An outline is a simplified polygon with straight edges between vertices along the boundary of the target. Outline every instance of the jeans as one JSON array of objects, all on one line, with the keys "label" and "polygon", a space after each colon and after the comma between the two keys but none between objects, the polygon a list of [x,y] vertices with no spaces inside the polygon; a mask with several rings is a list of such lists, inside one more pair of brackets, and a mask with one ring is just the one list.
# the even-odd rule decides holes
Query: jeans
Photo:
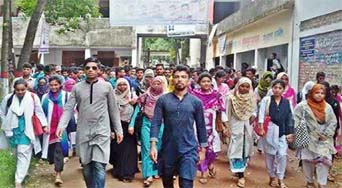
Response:
[{"label": "jeans", "polygon": [[99,162],[93,161],[83,166],[83,174],[87,188],[104,188],[105,186],[105,182],[106,172],[105,170],[106,164],[101,163]]},{"label": "jeans", "polygon": [[[182,188],[193,188],[193,180],[190,180],[179,177],[179,187]],[[163,187],[166,188],[174,188],[173,181],[174,181],[172,176],[170,177],[162,177]]]}]

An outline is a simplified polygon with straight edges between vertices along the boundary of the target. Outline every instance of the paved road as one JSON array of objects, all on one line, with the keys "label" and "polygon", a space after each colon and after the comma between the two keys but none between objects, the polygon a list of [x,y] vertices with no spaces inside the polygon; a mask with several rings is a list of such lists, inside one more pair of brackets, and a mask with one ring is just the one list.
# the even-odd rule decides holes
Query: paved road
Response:
[{"label": "paved road", "polygon": [[[252,158],[246,174],[246,188],[268,188],[268,178],[265,167],[264,160],[264,155],[256,153]],[[214,179],[210,179],[206,185],[202,185],[196,179],[195,186],[197,188],[233,188],[237,187],[230,171],[227,160],[223,151],[219,156],[216,162],[217,172],[217,177]],[[85,186],[81,172],[82,172],[77,158],[73,158],[65,165],[65,169],[62,176],[64,181],[63,187],[70,188],[84,188]],[[53,175],[53,166],[46,167],[46,164],[41,165],[33,172],[31,172],[31,176],[27,183],[27,187],[40,187],[49,188],[55,187],[53,184],[54,179]],[[304,177],[301,171],[297,167],[298,161],[296,161],[292,153],[289,155],[288,165],[286,179],[289,188],[301,188],[305,187]],[[141,173],[137,174],[135,180],[131,183],[122,183],[113,178],[110,173],[111,167],[109,164],[107,167],[107,172],[106,187],[111,188],[139,188],[143,187]],[[161,180],[156,180],[150,188],[162,188]],[[329,184],[329,188],[335,188],[339,187],[339,184],[333,184]],[[339,161],[340,168],[342,168],[341,161]],[[342,178],[340,177],[340,182],[342,182]]]}]

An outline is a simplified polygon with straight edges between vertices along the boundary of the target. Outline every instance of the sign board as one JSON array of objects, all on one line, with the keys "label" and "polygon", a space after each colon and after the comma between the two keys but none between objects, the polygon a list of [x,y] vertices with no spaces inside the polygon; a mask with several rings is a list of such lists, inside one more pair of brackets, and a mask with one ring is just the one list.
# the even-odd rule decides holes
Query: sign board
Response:
[{"label": "sign board", "polygon": [[170,37],[181,37],[194,36],[195,34],[195,27],[193,26],[187,25],[189,26],[183,25],[185,26],[179,25],[167,25],[166,28],[167,36]]},{"label": "sign board", "polygon": [[209,0],[110,0],[110,22],[112,26],[123,26],[146,25],[158,25],[181,24],[208,24]]},{"label": "sign board", "polygon": [[40,46],[38,51],[40,52],[38,53],[44,54],[48,54],[49,52],[49,34],[50,30],[49,26],[43,18],[42,30],[41,37],[41,41]]}]

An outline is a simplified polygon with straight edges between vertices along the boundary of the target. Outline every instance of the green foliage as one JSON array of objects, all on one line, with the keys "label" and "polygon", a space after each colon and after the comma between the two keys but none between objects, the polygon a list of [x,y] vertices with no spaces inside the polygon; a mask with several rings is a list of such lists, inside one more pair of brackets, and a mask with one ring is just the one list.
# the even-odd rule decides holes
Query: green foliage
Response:
[{"label": "green foliage", "polygon": [[16,164],[15,158],[13,154],[10,151],[6,150],[0,150],[0,187],[13,187],[14,183],[14,179]]},{"label": "green foliage", "polygon": [[[49,24],[63,26],[58,33],[63,33],[67,31],[72,31],[80,28],[80,21],[84,20],[88,21],[92,17],[97,17],[101,16],[99,9],[98,0],[49,0],[44,10],[44,13],[46,20]],[[24,15],[30,16],[34,10],[37,0],[16,0],[16,6],[22,10],[26,14]]]}]

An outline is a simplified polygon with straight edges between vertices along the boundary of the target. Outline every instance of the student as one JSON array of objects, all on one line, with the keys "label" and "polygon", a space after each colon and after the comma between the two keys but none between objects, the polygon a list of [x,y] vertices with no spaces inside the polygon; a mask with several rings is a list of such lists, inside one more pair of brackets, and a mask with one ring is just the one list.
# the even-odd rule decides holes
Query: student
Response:
[{"label": "student", "polygon": [[217,117],[216,118],[217,111],[221,112],[225,112],[224,102],[222,98],[219,98],[218,92],[212,88],[212,79],[210,73],[201,73],[198,79],[199,88],[192,90],[192,94],[200,99],[202,103],[204,111],[204,116],[206,120],[205,125],[206,123],[206,130],[208,143],[208,147],[206,147],[205,160],[198,165],[198,169],[201,173],[201,177],[199,180],[200,183],[205,184],[207,183],[207,174],[209,171],[209,177],[214,178],[216,174],[216,170],[214,164],[216,157],[216,155],[221,149],[220,137],[216,130],[215,122]]},{"label": "student", "polygon": [[[163,82],[161,77],[158,76],[152,80],[151,85],[144,94],[140,95],[138,99],[138,105],[136,105],[135,110],[130,123],[128,131],[132,136],[136,130],[134,128],[135,123],[138,113],[142,111],[143,115],[143,120],[141,130],[140,134],[141,142],[141,147],[142,169],[142,175],[144,179],[144,187],[149,187],[153,182],[153,178],[158,176],[158,170],[154,168],[154,164],[149,155],[150,153],[150,132],[151,122],[153,118],[155,106],[158,99],[164,93]],[[163,127],[162,125],[158,138],[158,150],[160,149],[161,141],[161,137],[163,134]]]},{"label": "student", "polygon": [[[269,186],[273,187],[288,188],[284,181],[287,160],[287,156],[288,142],[293,142],[293,121],[291,109],[290,102],[282,96],[286,86],[284,81],[280,80],[276,80],[272,82],[272,89],[273,95],[269,97],[265,97],[261,102],[258,119],[259,121],[259,125],[260,133],[264,140],[263,143],[266,160],[266,166],[268,174],[270,178]],[[270,116],[271,121],[268,126],[267,134],[266,135],[263,126],[265,116]]]},{"label": "student", "polygon": [[223,132],[230,137],[230,142],[228,150],[228,156],[230,164],[231,172],[236,173],[239,179],[237,183],[237,187],[245,187],[245,175],[244,173],[247,167],[248,161],[253,152],[253,130],[250,124],[255,120],[257,113],[257,108],[256,103],[253,92],[253,87],[252,83],[250,79],[246,77],[239,78],[239,80],[232,94],[227,97],[226,102],[226,107],[228,119],[228,128]]},{"label": "student", "polygon": [[67,93],[62,90],[62,83],[58,76],[52,76],[49,80],[49,87],[50,89],[48,93],[43,96],[42,101],[42,105],[44,113],[48,121],[48,133],[44,134],[43,139],[43,145],[42,158],[47,159],[50,164],[54,164],[54,169],[56,174],[55,181],[55,185],[59,186],[64,183],[61,177],[61,172],[63,171],[64,165],[64,157],[68,157],[68,140],[66,131],[60,140],[56,135],[58,124],[63,112],[63,107],[69,97]]},{"label": "student", "polygon": [[308,188],[315,188],[314,179],[315,175],[320,188],[327,188],[327,181],[329,173],[329,170],[332,164],[332,155],[336,153],[334,146],[334,142],[333,138],[337,124],[337,120],[332,108],[325,100],[326,91],[324,86],[320,84],[315,84],[308,94],[307,100],[298,104],[294,112],[295,128],[301,123],[302,118],[304,118],[307,126],[310,140],[308,148],[298,150],[298,156],[303,162],[303,169]]},{"label": "student", "polygon": [[134,106],[136,102],[136,96],[131,93],[129,82],[124,78],[120,78],[117,80],[117,84],[114,91],[118,104],[120,114],[120,118],[123,131],[124,138],[121,144],[117,144],[114,142],[111,146],[111,160],[110,160],[114,167],[112,172],[113,176],[121,181],[125,182],[132,182],[133,179],[138,168],[137,165],[137,161],[138,157],[137,152],[137,141],[134,135],[129,134],[128,130],[130,121],[134,111]]},{"label": "student", "polygon": [[2,128],[6,136],[9,137],[9,142],[12,148],[15,148],[17,161],[16,165],[15,180],[15,188],[22,188],[22,183],[28,172],[32,155],[33,147],[36,154],[41,151],[40,143],[38,137],[35,135],[33,127],[32,118],[34,112],[39,119],[43,127],[44,132],[47,132],[47,122],[44,114],[42,109],[40,101],[37,95],[28,91],[28,86],[27,82],[23,79],[18,79],[14,84],[14,93],[6,95],[2,101],[1,108]]},{"label": "student", "polygon": [[[178,65],[175,70],[173,76],[173,81],[176,89],[171,93],[166,94],[160,97],[157,102],[151,127],[151,134],[150,138],[151,144],[150,154],[153,161],[158,164],[158,169],[161,176],[164,188],[173,188],[173,176],[175,171],[179,173],[179,188],[193,188],[193,181],[196,175],[197,162],[202,163],[205,156],[205,149],[208,145],[207,140],[203,108],[200,100],[194,96],[187,93],[187,88],[190,78],[190,73],[189,68],[183,65]],[[162,139],[162,144],[160,152],[158,153],[157,144],[160,127],[164,121],[165,127]],[[196,123],[197,139],[196,139],[194,127],[194,122]],[[198,155],[198,144],[201,148]]]},{"label": "student", "polygon": [[115,97],[111,86],[108,82],[99,80],[97,79],[98,75],[97,72],[99,68],[99,62],[96,57],[91,57],[85,60],[84,65],[86,77],[86,80],[82,81],[75,85],[66,104],[65,105],[63,114],[59,122],[57,132],[56,131],[57,137],[61,138],[65,129],[68,125],[70,120],[74,113],[74,109],[77,104],[79,113],[77,124],[78,122],[77,136],[78,140],[77,147],[83,167],[83,175],[87,187],[96,188],[104,188],[105,184],[105,173],[106,165],[109,161],[111,137],[115,136],[118,143],[122,143],[123,135],[120,119],[120,116]]}]

